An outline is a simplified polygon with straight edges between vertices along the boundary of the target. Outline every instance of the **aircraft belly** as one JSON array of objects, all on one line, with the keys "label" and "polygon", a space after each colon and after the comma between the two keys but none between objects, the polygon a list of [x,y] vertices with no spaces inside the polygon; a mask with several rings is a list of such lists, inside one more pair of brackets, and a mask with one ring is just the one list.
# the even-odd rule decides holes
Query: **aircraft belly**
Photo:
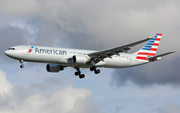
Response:
[{"label": "aircraft belly", "polygon": [[133,61],[130,65],[130,67],[141,65],[148,63],[150,62],[148,61],[138,61],[137,60]]}]

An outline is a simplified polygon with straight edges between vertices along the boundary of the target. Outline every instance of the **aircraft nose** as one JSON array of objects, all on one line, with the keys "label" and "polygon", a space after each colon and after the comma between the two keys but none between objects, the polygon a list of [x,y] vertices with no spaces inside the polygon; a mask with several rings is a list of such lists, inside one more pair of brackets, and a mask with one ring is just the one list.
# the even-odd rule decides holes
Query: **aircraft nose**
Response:
[{"label": "aircraft nose", "polygon": [[3,53],[8,56],[9,55],[9,51],[7,50]]},{"label": "aircraft nose", "polygon": [[14,58],[16,58],[18,54],[16,54],[18,53],[12,50],[7,50],[3,52],[5,53],[4,54],[9,57]]}]

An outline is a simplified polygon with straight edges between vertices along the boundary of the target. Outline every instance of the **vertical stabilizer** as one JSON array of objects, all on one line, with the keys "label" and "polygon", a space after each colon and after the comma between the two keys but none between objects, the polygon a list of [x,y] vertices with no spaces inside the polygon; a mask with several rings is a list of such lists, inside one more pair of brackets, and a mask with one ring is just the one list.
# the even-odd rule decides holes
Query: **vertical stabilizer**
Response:
[{"label": "vertical stabilizer", "polygon": [[154,57],[156,54],[157,49],[159,45],[162,35],[161,33],[157,33],[153,35],[149,38],[153,38],[149,40],[143,47],[144,48],[141,48],[138,52],[134,53],[138,55],[137,56],[136,59],[143,60],[148,60],[147,57],[149,56],[150,57]]}]

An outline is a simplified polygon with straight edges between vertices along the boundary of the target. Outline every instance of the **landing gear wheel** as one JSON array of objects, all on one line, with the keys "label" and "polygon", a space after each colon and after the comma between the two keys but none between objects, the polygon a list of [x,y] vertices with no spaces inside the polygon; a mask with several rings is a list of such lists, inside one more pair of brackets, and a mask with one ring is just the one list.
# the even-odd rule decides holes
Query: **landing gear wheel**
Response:
[{"label": "landing gear wheel", "polygon": [[82,72],[78,71],[76,72],[75,73],[76,77],[77,76],[81,74],[81,73]]},{"label": "landing gear wheel", "polygon": [[80,80],[81,79],[85,77],[85,75],[83,74],[81,74],[81,72],[79,68],[74,68],[78,71],[75,72],[76,77],[77,76],[79,75]]},{"label": "landing gear wheel", "polygon": [[23,63],[21,66],[20,64],[20,68],[24,68],[24,67]]},{"label": "landing gear wheel", "polygon": [[24,68],[23,62],[25,62],[23,60],[19,60],[20,64],[21,62],[20,68]]},{"label": "landing gear wheel", "polygon": [[99,74],[100,72],[100,70],[98,69],[94,71],[95,74]]},{"label": "landing gear wheel", "polygon": [[82,74],[80,75],[79,76],[80,80],[81,79],[85,77],[85,76],[86,75]]},{"label": "landing gear wheel", "polygon": [[90,68],[90,71],[92,71],[96,70],[96,67],[94,66]]}]

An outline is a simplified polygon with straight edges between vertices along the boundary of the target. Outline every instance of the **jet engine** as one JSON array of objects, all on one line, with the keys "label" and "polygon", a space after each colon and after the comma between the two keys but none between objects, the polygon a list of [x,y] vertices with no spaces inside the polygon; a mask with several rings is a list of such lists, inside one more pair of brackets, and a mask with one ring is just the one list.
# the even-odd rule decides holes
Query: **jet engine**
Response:
[{"label": "jet engine", "polygon": [[161,57],[154,58],[152,57],[153,58],[149,58],[147,59],[151,62],[161,60]]},{"label": "jet engine", "polygon": [[72,62],[74,63],[81,64],[85,64],[90,61],[90,58],[86,57],[88,56],[80,55],[74,55],[72,58]]},{"label": "jet engine", "polygon": [[58,72],[63,70],[64,68],[64,67],[57,64],[47,64],[46,69],[48,72]]}]

